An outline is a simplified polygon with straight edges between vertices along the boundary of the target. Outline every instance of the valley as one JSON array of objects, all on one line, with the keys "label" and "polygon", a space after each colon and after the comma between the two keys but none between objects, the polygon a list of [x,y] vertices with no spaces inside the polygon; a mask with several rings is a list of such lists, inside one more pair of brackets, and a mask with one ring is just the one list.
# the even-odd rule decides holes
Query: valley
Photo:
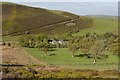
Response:
[{"label": "valley", "polygon": [[[2,61],[3,77],[6,78],[37,78],[39,79],[46,78],[46,80],[50,78],[55,78],[55,80],[58,78],[70,78],[70,80],[77,78],[91,78],[91,80],[93,80],[93,78],[118,78],[119,70],[118,62],[119,56],[118,43],[119,45],[118,39],[119,35],[118,34],[118,19],[116,16],[94,15],[89,15],[83,16],[64,11],[56,10],[50,10],[42,8],[28,6],[19,4],[3,2],[2,5],[3,10],[2,15],[3,22],[2,29],[2,41],[0,45],[2,48]],[[18,65],[18,66],[14,66],[14,65]]]}]

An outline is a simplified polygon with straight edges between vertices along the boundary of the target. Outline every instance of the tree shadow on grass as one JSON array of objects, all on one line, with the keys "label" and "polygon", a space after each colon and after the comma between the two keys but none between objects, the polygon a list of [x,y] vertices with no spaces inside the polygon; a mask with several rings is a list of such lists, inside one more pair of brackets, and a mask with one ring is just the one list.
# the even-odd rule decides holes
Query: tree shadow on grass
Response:
[{"label": "tree shadow on grass", "polygon": [[89,54],[76,54],[78,55],[74,55],[74,57],[79,57],[80,58],[84,57],[89,58],[93,58],[93,56]]},{"label": "tree shadow on grass", "polygon": [[49,54],[49,56],[55,56],[57,54],[52,53],[54,54]]},{"label": "tree shadow on grass", "polygon": [[[92,58],[95,57],[91,54],[77,54],[73,56],[76,57],[83,58],[84,57],[90,59],[88,58]],[[97,55],[97,57],[96,55],[97,59],[107,59],[108,57],[108,55]]]},{"label": "tree shadow on grass", "polygon": [[78,54],[74,55],[74,57],[84,57],[86,55],[82,54]]},{"label": "tree shadow on grass", "polygon": [[58,51],[55,49],[49,49],[51,50],[47,50],[50,51]]}]

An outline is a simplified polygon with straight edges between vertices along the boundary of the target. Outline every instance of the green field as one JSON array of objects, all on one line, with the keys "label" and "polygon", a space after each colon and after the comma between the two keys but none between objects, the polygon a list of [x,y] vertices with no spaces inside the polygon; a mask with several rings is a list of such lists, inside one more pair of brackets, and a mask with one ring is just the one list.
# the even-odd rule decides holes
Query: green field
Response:
[{"label": "green field", "polygon": [[93,18],[94,22],[94,26],[92,28],[88,28],[86,29],[80,30],[80,32],[73,34],[74,36],[79,35],[83,35],[89,32],[90,33],[96,33],[100,34],[108,32],[117,33],[118,35],[118,22],[117,18]]},{"label": "green field", "polygon": [[[41,51],[37,49],[33,48],[25,48],[28,53],[29,53],[36,58],[48,64],[48,65],[52,65],[64,67],[68,68],[77,69],[92,69],[103,70],[110,69],[110,70],[114,69],[118,69],[118,58],[117,56],[112,54],[113,53],[109,53],[109,55],[107,59],[99,60],[97,60],[97,64],[95,65],[92,64],[93,59],[91,58],[92,59],[88,59],[84,57],[72,57],[72,53],[66,48],[60,48],[55,50],[57,51],[49,51],[47,56],[45,56],[44,52]],[[77,52],[77,54],[82,54],[81,52]],[[108,54],[108,53],[109,52],[105,53]]]}]

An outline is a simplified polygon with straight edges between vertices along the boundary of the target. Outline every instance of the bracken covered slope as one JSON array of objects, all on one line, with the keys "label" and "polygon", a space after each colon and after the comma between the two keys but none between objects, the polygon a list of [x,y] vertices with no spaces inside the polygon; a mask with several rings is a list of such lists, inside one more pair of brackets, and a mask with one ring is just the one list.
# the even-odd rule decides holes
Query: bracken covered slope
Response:
[{"label": "bracken covered slope", "polygon": [[[53,11],[45,9],[33,7],[31,7],[23,5],[11,3],[7,3],[3,2],[2,5],[2,21],[3,25],[2,27],[3,31],[3,35],[18,34],[25,33],[25,31],[28,31],[32,33],[41,33],[43,32],[42,28],[45,27],[44,30],[48,32],[53,30],[55,32],[53,29],[59,28],[55,26],[57,25],[56,24],[60,26],[60,25],[64,26],[65,28],[72,28],[69,26],[66,27],[66,25],[64,24],[70,23],[75,24],[74,27],[75,29],[76,25],[78,27],[82,27],[87,28],[85,27],[90,27],[92,26],[92,22],[88,19],[84,17],[81,17],[77,15],[67,12],[61,11]],[[66,32],[68,31],[64,30],[63,31],[63,27],[56,32],[62,31],[60,30],[62,29],[64,34]],[[48,26],[52,26],[55,28],[50,27]],[[66,23],[63,23],[64,22]],[[46,27],[47,26],[49,27]]]}]

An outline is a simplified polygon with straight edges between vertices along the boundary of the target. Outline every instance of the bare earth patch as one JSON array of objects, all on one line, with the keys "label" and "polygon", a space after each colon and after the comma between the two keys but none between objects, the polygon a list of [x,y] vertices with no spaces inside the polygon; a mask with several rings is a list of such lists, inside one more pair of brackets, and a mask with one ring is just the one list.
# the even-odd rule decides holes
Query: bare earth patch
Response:
[{"label": "bare earth patch", "polygon": [[45,64],[44,65],[46,64],[42,62],[30,55],[23,49],[21,48],[14,48],[7,46],[2,46],[2,64],[14,64],[27,65],[40,65],[43,64],[41,65]]}]

